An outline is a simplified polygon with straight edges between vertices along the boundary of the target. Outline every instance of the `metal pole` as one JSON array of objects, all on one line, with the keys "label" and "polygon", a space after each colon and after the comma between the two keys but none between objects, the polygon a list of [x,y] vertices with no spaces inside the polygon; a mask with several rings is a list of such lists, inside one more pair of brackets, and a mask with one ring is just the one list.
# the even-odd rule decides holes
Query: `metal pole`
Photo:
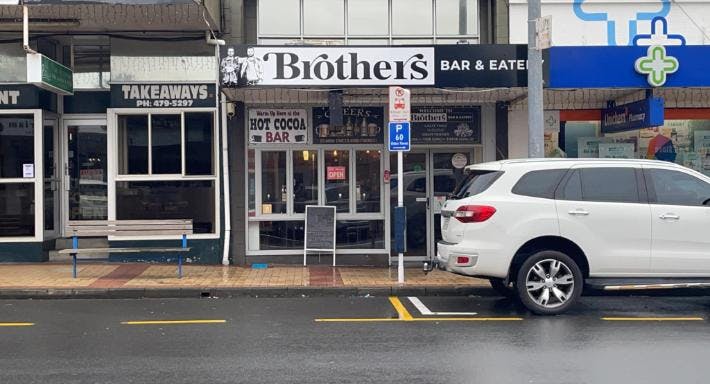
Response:
[{"label": "metal pole", "polygon": [[536,22],[541,16],[541,0],[528,0],[528,128],[529,132],[528,157],[533,158],[539,158],[544,157],[543,92],[542,65],[542,52],[536,47]]},{"label": "metal pole", "polygon": [[[398,150],[397,155],[398,172],[397,181],[398,207],[403,207],[404,182],[403,177],[403,152]],[[404,284],[404,273],[403,252],[400,251],[398,254],[398,284]]]}]

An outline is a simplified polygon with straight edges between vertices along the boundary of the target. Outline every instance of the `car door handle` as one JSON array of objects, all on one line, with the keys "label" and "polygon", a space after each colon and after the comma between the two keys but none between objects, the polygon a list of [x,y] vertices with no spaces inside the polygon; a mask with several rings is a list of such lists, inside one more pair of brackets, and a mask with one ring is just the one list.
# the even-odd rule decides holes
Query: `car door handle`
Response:
[{"label": "car door handle", "polygon": [[581,209],[577,209],[567,212],[571,215],[576,216],[588,216],[589,214],[589,212],[585,210]]},{"label": "car door handle", "polygon": [[680,218],[680,216],[670,213],[666,213],[659,216],[659,218],[663,220],[679,220]]}]

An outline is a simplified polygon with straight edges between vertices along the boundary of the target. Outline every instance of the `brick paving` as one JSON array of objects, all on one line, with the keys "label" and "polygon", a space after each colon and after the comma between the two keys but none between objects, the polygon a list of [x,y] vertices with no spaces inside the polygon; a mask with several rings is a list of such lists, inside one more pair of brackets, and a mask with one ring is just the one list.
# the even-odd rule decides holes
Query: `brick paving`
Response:
[{"label": "brick paving", "polygon": [[[191,265],[183,266],[183,279],[176,277],[176,266],[139,263],[123,264],[78,264],[78,278],[72,279],[70,264],[40,263],[36,264],[0,264],[0,289],[62,289],[133,288],[148,289],[171,288],[247,288],[328,287],[362,288],[389,287],[397,286],[397,268],[305,266],[270,266],[264,269],[257,269],[241,266],[203,266]],[[446,287],[489,286],[486,280],[469,278],[440,271],[434,271],[426,275],[418,268],[406,269],[405,286],[416,287]]]}]

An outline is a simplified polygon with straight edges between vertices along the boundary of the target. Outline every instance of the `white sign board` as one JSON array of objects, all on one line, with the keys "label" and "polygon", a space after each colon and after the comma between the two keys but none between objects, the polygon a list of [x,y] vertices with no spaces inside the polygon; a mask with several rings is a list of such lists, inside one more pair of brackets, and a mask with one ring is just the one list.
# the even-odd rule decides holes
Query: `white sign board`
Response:
[{"label": "white sign board", "polygon": [[552,37],[551,33],[552,23],[552,16],[547,15],[540,18],[536,19],[536,49],[541,50],[550,48],[552,43]]},{"label": "white sign board", "polygon": [[397,86],[389,87],[389,122],[407,122],[411,120],[411,104],[410,100],[411,96],[411,92],[407,89]]},{"label": "white sign board", "polygon": [[633,143],[598,143],[599,158],[612,158],[633,159],[635,156],[635,148]]},{"label": "white sign board", "polygon": [[34,178],[34,164],[23,164],[23,178]]},{"label": "white sign board", "polygon": [[309,130],[308,125],[307,113],[305,109],[291,109],[262,108],[258,109],[250,109],[248,113],[248,119],[247,126],[249,141],[250,145],[273,144],[305,144],[309,142],[308,137]]}]

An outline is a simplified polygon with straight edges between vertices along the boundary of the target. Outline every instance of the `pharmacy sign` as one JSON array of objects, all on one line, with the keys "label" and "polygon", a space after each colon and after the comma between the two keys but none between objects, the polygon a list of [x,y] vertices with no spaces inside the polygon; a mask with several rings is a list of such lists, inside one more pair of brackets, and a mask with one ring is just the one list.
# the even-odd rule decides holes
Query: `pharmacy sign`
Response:
[{"label": "pharmacy sign", "polygon": [[667,55],[665,47],[660,45],[654,45],[648,47],[646,56],[638,58],[635,62],[635,68],[636,72],[647,76],[647,83],[653,87],[658,87],[663,86],[666,82],[668,73],[669,74],[675,73],[679,68],[679,61],[674,57]]}]

